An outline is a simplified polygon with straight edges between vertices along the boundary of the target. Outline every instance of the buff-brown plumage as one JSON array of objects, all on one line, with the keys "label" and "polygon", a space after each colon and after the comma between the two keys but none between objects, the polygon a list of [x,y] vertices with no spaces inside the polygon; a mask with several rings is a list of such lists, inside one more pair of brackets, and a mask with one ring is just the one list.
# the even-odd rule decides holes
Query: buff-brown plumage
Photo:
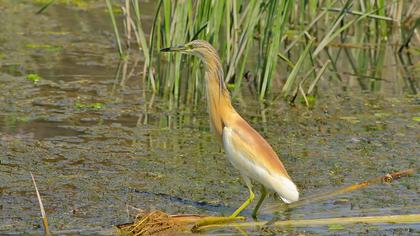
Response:
[{"label": "buff-brown plumage", "polygon": [[231,104],[231,101],[229,93],[224,83],[223,72],[221,63],[216,51],[207,41],[197,40],[192,42],[202,45],[199,52],[202,59],[206,67],[205,77],[207,85],[207,93],[209,112],[211,122],[216,134],[217,138],[221,139],[224,126],[234,127],[242,131],[243,137],[247,144],[252,145],[250,152],[255,156],[255,160],[262,165],[266,166],[275,171],[290,178],[286,170],[277,155],[272,148],[263,137],[244,120],[236,111]]}]

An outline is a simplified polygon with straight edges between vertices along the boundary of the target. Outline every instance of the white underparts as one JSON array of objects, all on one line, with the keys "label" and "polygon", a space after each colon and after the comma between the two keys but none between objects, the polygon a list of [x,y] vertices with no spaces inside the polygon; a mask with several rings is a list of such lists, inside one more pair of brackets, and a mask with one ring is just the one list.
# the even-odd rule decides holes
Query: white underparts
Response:
[{"label": "white underparts", "polygon": [[251,156],[245,152],[241,150],[237,150],[233,144],[232,139],[235,138],[239,138],[239,136],[235,134],[233,129],[228,127],[224,127],[223,132],[223,142],[224,148],[229,160],[235,168],[236,168],[244,175],[262,184],[267,188],[273,190],[278,193],[278,194],[284,202],[289,203],[299,200],[299,193],[296,186],[290,179],[285,176],[280,175],[269,171],[264,167],[255,162]]}]

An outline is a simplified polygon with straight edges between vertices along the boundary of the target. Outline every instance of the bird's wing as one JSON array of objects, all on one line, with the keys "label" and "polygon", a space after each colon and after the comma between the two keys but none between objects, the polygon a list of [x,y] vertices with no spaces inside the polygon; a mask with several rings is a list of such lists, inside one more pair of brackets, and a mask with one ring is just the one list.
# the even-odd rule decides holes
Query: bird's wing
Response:
[{"label": "bird's wing", "polygon": [[225,126],[223,132],[223,143],[229,159],[234,166],[240,170],[242,174],[246,175],[259,182],[267,187],[276,191],[285,202],[292,202],[298,200],[298,192],[296,186],[292,181],[283,165],[277,155],[271,147],[246,121],[242,120],[231,127]]}]

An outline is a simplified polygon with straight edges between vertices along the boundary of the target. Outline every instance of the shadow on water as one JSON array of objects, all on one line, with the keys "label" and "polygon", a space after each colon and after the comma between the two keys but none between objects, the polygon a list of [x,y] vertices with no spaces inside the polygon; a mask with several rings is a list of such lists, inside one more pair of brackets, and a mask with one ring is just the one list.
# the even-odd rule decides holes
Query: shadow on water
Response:
[{"label": "shadow on water", "polygon": [[[247,192],[236,170],[229,164],[210,131],[204,99],[196,108],[183,105],[177,107],[158,96],[152,96],[141,79],[142,57],[134,52],[126,62],[121,64],[110,42],[112,38],[108,17],[101,6],[84,11],[57,4],[40,17],[26,13],[36,11],[37,6],[29,4],[15,4],[5,1],[0,18],[5,28],[0,35],[2,51],[0,55],[0,194],[0,233],[39,233],[41,225],[38,205],[29,172],[34,173],[48,216],[51,230],[94,234],[113,225],[130,221],[127,211],[127,205],[147,210],[158,209],[170,213],[189,213],[213,215],[227,215],[245,199]],[[387,59],[392,66],[384,67],[382,80],[369,79],[361,82],[357,76],[343,74],[344,83],[324,81],[319,86],[319,90],[324,91],[311,110],[298,102],[293,108],[280,101],[269,101],[265,104],[258,103],[246,88],[234,101],[234,106],[274,146],[304,196],[335,189],[393,171],[418,167],[419,98],[415,95],[418,84],[413,68],[400,66],[393,56]],[[265,215],[261,219],[296,219],[393,214],[419,213],[419,190],[418,173],[410,178],[406,178],[392,184],[373,186],[326,201],[303,206],[280,213]],[[386,234],[407,234],[420,231],[420,224],[400,225],[368,225],[358,224],[353,227],[311,227],[285,228],[282,233],[356,234],[374,231]],[[29,73],[38,74],[41,78],[38,82],[26,79]],[[271,196],[264,204],[270,205],[279,201]],[[146,8],[153,9],[153,3],[149,3]],[[400,72],[408,74],[400,77]]]},{"label": "shadow on water", "polygon": [[[236,208],[230,207],[220,204],[214,204],[203,201],[196,201],[166,194],[164,193],[157,193],[138,190],[133,190],[133,191],[146,197],[153,198],[161,198],[165,201],[172,202],[170,203],[177,204],[181,204],[194,207],[197,208],[207,211],[224,213],[227,215],[235,210],[236,210]],[[246,210],[245,209],[244,214],[248,214],[251,212]]]}]

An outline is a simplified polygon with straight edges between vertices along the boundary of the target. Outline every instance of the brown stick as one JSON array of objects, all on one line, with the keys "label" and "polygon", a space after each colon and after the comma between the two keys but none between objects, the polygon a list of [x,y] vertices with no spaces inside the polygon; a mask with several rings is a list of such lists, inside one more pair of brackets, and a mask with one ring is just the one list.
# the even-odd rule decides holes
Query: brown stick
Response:
[{"label": "brown stick", "polygon": [[262,212],[272,212],[276,210],[281,209],[285,207],[288,209],[293,208],[311,203],[316,202],[322,201],[333,197],[342,194],[363,188],[373,184],[384,183],[390,183],[394,180],[398,179],[402,177],[411,175],[415,173],[414,169],[408,169],[406,170],[400,171],[392,173],[389,173],[383,176],[378,177],[353,185],[345,187],[335,190],[331,192],[318,194],[307,197],[295,202],[288,205],[281,204],[283,203],[273,205],[263,208]]}]

